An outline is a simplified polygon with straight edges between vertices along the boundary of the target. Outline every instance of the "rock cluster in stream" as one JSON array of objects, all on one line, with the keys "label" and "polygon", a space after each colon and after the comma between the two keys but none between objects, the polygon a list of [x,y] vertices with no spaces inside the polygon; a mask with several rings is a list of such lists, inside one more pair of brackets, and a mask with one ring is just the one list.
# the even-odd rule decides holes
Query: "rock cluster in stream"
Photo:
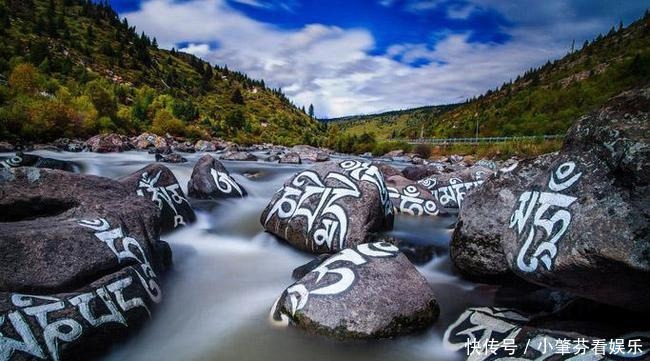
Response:
[{"label": "rock cluster in stream", "polygon": [[158,221],[159,209],[150,201],[136,195],[119,182],[105,178],[47,169],[22,167],[0,170],[0,328],[0,360],[75,360],[88,359],[100,353],[145,323],[163,296],[159,277],[171,266],[171,251],[168,245],[159,239]]}]

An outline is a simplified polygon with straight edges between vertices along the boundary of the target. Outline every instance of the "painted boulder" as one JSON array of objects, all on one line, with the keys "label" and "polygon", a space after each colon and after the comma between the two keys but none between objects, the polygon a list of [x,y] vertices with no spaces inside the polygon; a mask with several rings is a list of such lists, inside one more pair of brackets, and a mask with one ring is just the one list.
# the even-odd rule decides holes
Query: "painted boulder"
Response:
[{"label": "painted boulder", "polygon": [[486,281],[496,281],[512,275],[507,264],[501,244],[502,237],[507,230],[515,200],[515,193],[512,189],[523,189],[528,183],[528,179],[543,175],[542,165],[554,156],[545,155],[534,159],[525,161],[520,164],[518,172],[497,173],[492,179],[474,192],[472,196],[464,200],[464,206],[460,209],[456,226],[450,244],[450,257],[457,269],[468,278]]},{"label": "painted boulder", "polygon": [[180,185],[173,173],[167,167],[157,164],[151,164],[119,180],[123,184],[138,196],[148,199],[156,205],[160,210],[160,231],[165,232],[172,231],[180,227],[193,223],[196,219],[195,213],[182,190]]},{"label": "painted boulder", "polygon": [[431,288],[426,280],[396,247],[388,243],[366,243],[342,251],[330,257],[298,281],[286,289],[271,309],[271,322],[282,325],[293,325],[309,332],[339,339],[369,339],[394,337],[427,328],[438,319],[439,308]]},{"label": "painted boulder", "polygon": [[279,159],[279,163],[290,164],[300,164],[302,163],[300,155],[296,152],[289,152]]},{"label": "painted boulder", "polygon": [[220,159],[224,160],[235,161],[257,161],[257,157],[254,155],[250,153],[243,151],[227,151],[220,156]]},{"label": "painted boulder", "polygon": [[226,168],[216,159],[207,153],[199,159],[194,167],[191,177],[188,183],[188,195],[193,198],[202,199],[244,198],[247,194],[246,190],[232,178]]},{"label": "painted boulder", "polygon": [[18,152],[14,157],[0,158],[0,168],[32,167],[63,170],[69,172],[75,172],[79,170],[79,166],[73,162],[50,158],[43,157],[35,155]]},{"label": "painted boulder", "polygon": [[485,181],[485,180],[494,173],[490,169],[479,166],[472,167],[463,169],[455,172],[432,175],[418,181],[418,183],[426,187],[433,195],[443,207],[452,208],[461,208],[463,200],[470,190],[480,187]]},{"label": "painted boulder", "polygon": [[[501,233],[501,248],[509,269],[527,281],[597,301],[640,312],[650,313],[650,288],[638,286],[650,284],[650,241],[649,237],[650,201],[650,147],[648,141],[648,113],[650,109],[650,90],[644,89],[625,93],[613,99],[600,110],[580,119],[569,131],[561,152],[536,159],[533,168],[523,161],[511,172],[503,174],[499,189],[490,185],[473,194],[472,198],[499,212],[499,221],[494,232]],[[471,237],[467,224],[473,218],[490,216],[485,208],[478,213],[468,209],[456,231]],[[467,247],[471,239],[451,244],[452,256],[456,247]],[[509,218],[502,215],[502,210],[508,210]]]},{"label": "painted boulder", "polygon": [[334,253],[348,247],[368,242],[374,232],[392,229],[394,215],[387,188],[382,175],[378,168],[369,163],[355,160],[321,162],[307,170],[302,171],[287,181],[284,185],[273,197],[261,215],[261,222],[266,230],[285,240],[290,244],[302,250],[315,253]]},{"label": "painted boulder", "polygon": [[[565,313],[527,313],[511,308],[489,307],[474,307],[466,310],[447,329],[443,337],[443,344],[446,349],[458,352],[473,361],[488,361],[583,360],[631,360],[638,361],[647,360],[650,355],[650,332],[618,331],[618,327],[603,327],[591,321],[593,314],[588,318],[572,319]],[[585,330],[585,335],[574,330]]]},{"label": "painted boulder", "polygon": [[86,147],[91,151],[100,153],[121,152],[133,149],[134,148],[127,137],[119,134],[112,133],[110,134],[103,134],[97,135],[91,138],[86,141]]},{"label": "painted boulder", "polygon": [[0,360],[76,360],[93,358],[145,323],[162,297],[159,277],[171,265],[171,251],[167,244],[158,240],[158,210],[154,204],[133,194],[118,182],[104,178],[38,168],[0,169],[0,314]]},{"label": "painted boulder", "polygon": [[446,213],[426,187],[423,186],[400,175],[390,176],[386,181],[390,198],[394,209],[397,213],[401,213],[418,216],[437,216],[441,212]]}]

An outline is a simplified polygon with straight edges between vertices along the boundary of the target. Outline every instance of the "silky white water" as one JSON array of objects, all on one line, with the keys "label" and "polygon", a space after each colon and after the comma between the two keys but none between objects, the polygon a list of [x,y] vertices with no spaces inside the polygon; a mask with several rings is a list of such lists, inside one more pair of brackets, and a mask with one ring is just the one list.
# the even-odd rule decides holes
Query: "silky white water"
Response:
[{"label": "silky white water", "polygon": [[[164,300],[147,326],[113,349],[103,360],[110,361],[280,360],[284,361],[357,360],[460,360],[467,357],[461,352],[455,354],[442,346],[442,336],[446,328],[468,307],[493,304],[494,288],[462,280],[452,269],[448,254],[448,244],[455,218],[397,216],[392,235],[415,243],[436,245],[434,260],[417,267],[433,288],[441,309],[440,318],[429,330],[421,334],[390,340],[367,342],[338,342],[306,334],[299,330],[274,328],[268,321],[269,308],[286,287],[293,283],[291,275],[293,269],[311,260],[310,255],[297,251],[264,232],[259,220],[261,213],[273,194],[289,176],[310,165],[284,165],[261,162],[233,162],[223,161],[224,165],[249,194],[247,198],[234,200],[193,202],[198,219],[195,224],[173,233],[160,237],[172,246],[174,266],[165,278],[163,286]],[[73,161],[79,164],[83,173],[115,178],[127,175],[154,161],[154,156],[143,152],[132,152],[108,154],[37,151],[32,153],[47,157]],[[189,162],[181,164],[165,164],[174,172],[185,192],[194,163],[203,154],[184,154]]]}]

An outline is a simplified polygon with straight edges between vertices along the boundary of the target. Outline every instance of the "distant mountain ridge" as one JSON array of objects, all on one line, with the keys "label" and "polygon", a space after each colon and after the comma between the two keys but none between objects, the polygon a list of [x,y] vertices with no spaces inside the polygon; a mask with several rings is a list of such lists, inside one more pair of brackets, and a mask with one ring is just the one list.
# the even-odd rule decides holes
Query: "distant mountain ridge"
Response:
[{"label": "distant mountain ridge", "polygon": [[452,137],[474,137],[478,123],[480,136],[515,136],[563,134],[575,120],[584,114],[602,105],[610,97],[623,91],[650,82],[650,17],[647,11],[644,16],[627,27],[612,28],[606,36],[599,35],[591,42],[585,42],[580,50],[573,52],[558,60],[548,62],[540,68],[530,70],[498,88],[461,104],[418,108],[371,115],[351,116],[329,120],[329,124],[335,123],[341,133],[351,136],[373,133],[379,141],[394,138],[415,138],[420,136],[445,138]]},{"label": "distant mountain ridge", "polygon": [[279,89],[268,89],[263,80],[254,80],[242,73],[230,70],[225,66],[213,66],[195,56],[177,51],[160,49],[155,38],[139,32],[125,20],[121,20],[107,1],[95,2],[87,0],[0,0],[0,139],[15,141],[47,141],[61,137],[88,137],[101,132],[116,132],[128,134],[150,131],[194,138],[224,137],[244,144],[268,142],[290,145],[304,143],[316,144],[323,137],[325,127],[292,104]]}]

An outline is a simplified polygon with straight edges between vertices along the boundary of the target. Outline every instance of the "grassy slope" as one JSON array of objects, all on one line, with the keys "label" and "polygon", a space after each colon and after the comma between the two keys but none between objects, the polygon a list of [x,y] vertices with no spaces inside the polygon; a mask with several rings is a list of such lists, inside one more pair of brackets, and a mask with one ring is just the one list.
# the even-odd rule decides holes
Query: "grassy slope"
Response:
[{"label": "grassy slope", "polygon": [[648,82],[650,78],[650,19],[647,15],[627,28],[610,32],[607,36],[599,37],[582,49],[519,77],[514,83],[506,84],[496,91],[490,91],[480,97],[446,111],[424,115],[425,111],[418,109],[393,112],[390,116],[382,115],[361,116],[337,122],[344,133],[358,135],[372,130],[380,141],[394,135],[398,137],[418,137],[423,126],[425,137],[461,137],[474,136],[476,121],[480,121],[480,136],[540,135],[564,133],[578,117],[600,106],[610,97],[626,89]]},{"label": "grassy slope", "polygon": [[[254,141],[272,141],[288,144],[315,141],[322,133],[322,126],[291,104],[280,92],[266,88],[262,82],[250,79],[244,75],[224,68],[212,68],[213,76],[204,82],[205,68],[208,64],[191,55],[160,49],[149,43],[146,48],[150,61],[138,55],[138,35],[125,24],[120,22],[113,12],[94,5],[85,5],[80,1],[53,0],[55,7],[56,31],[48,31],[50,0],[35,0],[33,10],[29,10],[29,1],[24,1],[25,14],[18,11],[17,0],[0,0],[0,12],[4,11],[6,24],[0,38],[0,73],[8,80],[12,68],[22,62],[32,62],[42,72],[45,91],[55,95],[61,86],[74,95],[84,94],[84,84],[98,78],[108,79],[110,84],[107,90],[117,98],[119,115],[111,116],[119,131],[131,133],[146,130],[155,114],[150,114],[141,125],[134,119],[128,119],[132,102],[145,87],[153,88],[155,98],[165,93],[180,102],[190,99],[200,114],[186,121],[186,125],[195,125],[202,132],[217,136],[238,136],[239,140]],[[228,115],[240,109],[246,121],[238,133],[223,124]],[[5,85],[0,98],[0,106],[13,99],[11,90]],[[230,100],[235,89],[240,89],[244,99],[243,106]],[[43,64],[38,53],[45,43],[47,63]],[[9,139],[12,134],[0,134]]]}]

